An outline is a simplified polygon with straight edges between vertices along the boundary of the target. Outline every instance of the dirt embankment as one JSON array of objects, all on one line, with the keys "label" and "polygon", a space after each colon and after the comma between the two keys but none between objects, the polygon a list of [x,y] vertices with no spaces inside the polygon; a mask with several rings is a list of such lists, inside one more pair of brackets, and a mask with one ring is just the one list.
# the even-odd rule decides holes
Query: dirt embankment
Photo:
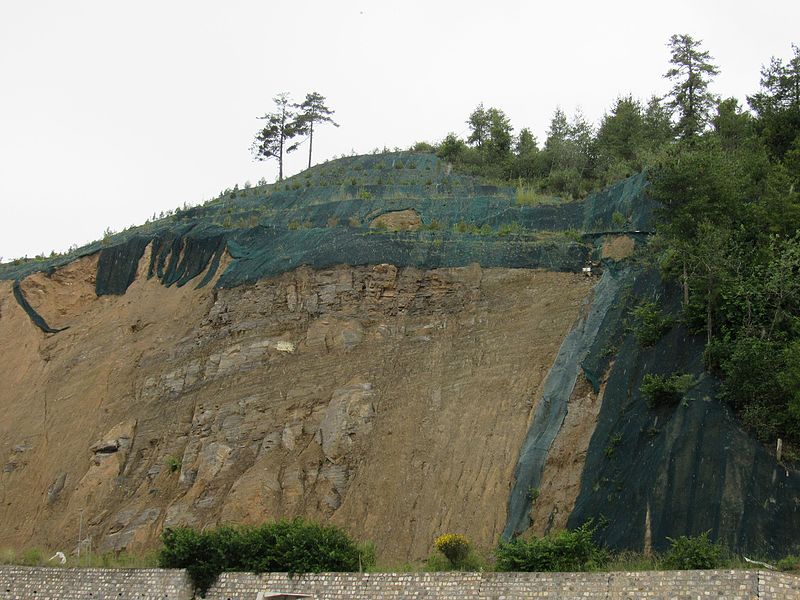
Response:
[{"label": "dirt embankment", "polygon": [[[95,549],[112,551],[153,545],[164,525],[248,522],[299,514],[340,524],[358,538],[374,540],[384,561],[417,560],[429,554],[434,536],[447,531],[464,533],[482,547],[495,543],[503,527],[511,477],[540,385],[592,282],[580,276],[524,270],[465,268],[425,271],[384,265],[314,271],[304,268],[254,285],[225,290],[166,287],[140,276],[122,297],[93,295],[94,259],[89,256],[49,276],[35,275],[22,283],[27,299],[53,326],[70,328],[48,336],[35,327],[12,297],[10,283],[0,281],[0,346],[6,349],[0,370],[0,547],[38,546],[68,551],[74,547],[82,514],[84,532]],[[150,258],[147,251],[140,264],[140,275]]]}]

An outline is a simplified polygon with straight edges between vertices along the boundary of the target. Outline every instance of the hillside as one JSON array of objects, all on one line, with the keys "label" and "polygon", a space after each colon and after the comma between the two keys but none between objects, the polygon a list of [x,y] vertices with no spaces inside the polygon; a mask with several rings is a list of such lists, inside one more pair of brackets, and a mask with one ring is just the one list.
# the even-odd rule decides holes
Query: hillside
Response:
[{"label": "hillside", "polygon": [[[614,549],[665,548],[666,538],[709,530],[731,548],[771,556],[792,551],[800,524],[797,471],[777,461],[744,431],[716,394],[718,383],[702,369],[703,343],[676,319],[648,346],[638,341],[629,312],[643,302],[658,299],[667,313],[678,315],[681,291],[664,282],[646,252],[655,210],[642,173],[577,202],[538,197],[454,173],[432,154],[396,153],[339,159],[310,169],[279,184],[236,191],[62,256],[0,267],[0,403],[5,417],[0,424],[0,546],[72,549],[80,528],[102,552],[152,548],[164,526],[245,522],[299,515],[338,523],[361,540],[373,539],[384,561],[422,560],[436,535],[456,530],[486,548],[511,535],[539,533],[596,519],[604,522],[600,537]],[[640,391],[644,376],[680,372],[692,378],[680,403],[651,407]]]}]

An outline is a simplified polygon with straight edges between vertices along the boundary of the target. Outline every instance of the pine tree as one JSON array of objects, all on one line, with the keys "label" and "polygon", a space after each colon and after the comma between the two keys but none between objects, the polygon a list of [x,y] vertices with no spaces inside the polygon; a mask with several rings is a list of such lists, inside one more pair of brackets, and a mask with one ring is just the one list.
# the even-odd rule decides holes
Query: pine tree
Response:
[{"label": "pine tree", "polygon": [[270,113],[258,118],[267,120],[266,126],[257,134],[251,149],[256,160],[266,160],[273,158],[278,159],[279,169],[279,181],[283,181],[283,162],[284,154],[297,150],[298,144],[289,144],[290,140],[303,131],[296,119],[296,115],[291,109],[292,105],[287,93],[281,93],[273,99],[277,109],[274,113]]},{"label": "pine tree", "polygon": [[793,56],[785,63],[782,59],[773,57],[769,65],[761,69],[761,91],[747,98],[749,103],[758,116],[758,127],[773,156],[783,158],[793,146],[798,147],[800,136],[800,47],[792,45]]},{"label": "pine tree", "polygon": [[336,127],[340,127],[331,117],[335,111],[330,110],[325,104],[325,97],[316,92],[307,93],[305,100],[300,104],[294,106],[299,109],[298,121],[298,125],[302,133],[307,133],[309,137],[308,168],[312,167],[311,166],[314,126],[315,123],[329,123]]},{"label": "pine tree", "polygon": [[686,34],[671,35],[669,44],[671,55],[670,63],[674,66],[666,72],[665,77],[674,81],[670,96],[669,106],[678,111],[679,117],[677,128],[678,133],[682,139],[692,138],[703,131],[709,119],[712,108],[716,102],[716,96],[708,91],[709,81],[719,72],[717,67],[710,62],[713,58],[708,52],[700,50],[702,42]]}]

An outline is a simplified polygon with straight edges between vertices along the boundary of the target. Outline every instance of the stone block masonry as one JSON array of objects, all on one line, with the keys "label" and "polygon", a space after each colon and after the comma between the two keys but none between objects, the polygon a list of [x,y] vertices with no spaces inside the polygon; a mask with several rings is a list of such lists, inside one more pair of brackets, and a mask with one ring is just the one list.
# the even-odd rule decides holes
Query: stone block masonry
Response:
[{"label": "stone block masonry", "polygon": [[[224,573],[208,593],[207,600],[265,600],[273,594],[286,594],[293,598],[309,598],[313,600],[473,600],[584,599],[625,600],[629,599],[692,600],[718,599],[733,600],[800,600],[800,577],[766,571],[713,570],[699,571],[581,573],[332,573],[289,576],[285,573],[252,574],[246,573]],[[185,571],[156,569],[69,569],[10,566],[0,566],[0,600],[192,600],[192,585]]]},{"label": "stone block masonry", "polygon": [[0,600],[192,600],[193,587],[185,570],[149,569],[51,568],[42,567],[0,566]]},{"label": "stone block masonry", "polygon": [[598,599],[611,600],[635,599],[688,600],[713,598],[731,600],[777,599],[800,600],[800,578],[770,572],[719,570],[715,571],[626,572],[602,573],[431,573],[309,574],[290,578],[286,574],[274,573],[260,575],[246,574],[223,574],[207,596],[209,600],[255,600],[261,591],[266,599],[270,593],[304,594],[315,600],[398,600],[411,599],[446,600]]}]

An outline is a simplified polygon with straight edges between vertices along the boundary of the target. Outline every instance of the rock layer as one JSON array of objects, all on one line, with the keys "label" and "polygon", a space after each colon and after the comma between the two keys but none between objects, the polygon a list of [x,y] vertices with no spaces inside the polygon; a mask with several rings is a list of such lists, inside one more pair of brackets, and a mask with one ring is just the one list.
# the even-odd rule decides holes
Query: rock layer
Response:
[{"label": "rock layer", "polygon": [[14,349],[0,365],[0,403],[5,413],[0,425],[0,461],[13,467],[0,472],[0,545],[72,549],[81,518],[85,541],[103,552],[152,547],[164,526],[249,522],[300,515],[339,524],[360,540],[373,540],[385,561],[424,559],[436,535],[446,531],[464,532],[480,546],[495,544],[503,525],[513,468],[542,382],[592,283],[579,275],[528,270],[465,268],[424,270],[383,265],[315,271],[307,267],[234,289],[167,287],[144,276],[151,256],[148,248],[140,261],[139,274],[124,296],[96,296],[91,292],[96,262],[91,255],[51,275],[37,274],[21,283],[32,306],[54,326],[70,328],[50,336],[35,327],[12,297],[10,282],[0,282],[0,344]]}]

